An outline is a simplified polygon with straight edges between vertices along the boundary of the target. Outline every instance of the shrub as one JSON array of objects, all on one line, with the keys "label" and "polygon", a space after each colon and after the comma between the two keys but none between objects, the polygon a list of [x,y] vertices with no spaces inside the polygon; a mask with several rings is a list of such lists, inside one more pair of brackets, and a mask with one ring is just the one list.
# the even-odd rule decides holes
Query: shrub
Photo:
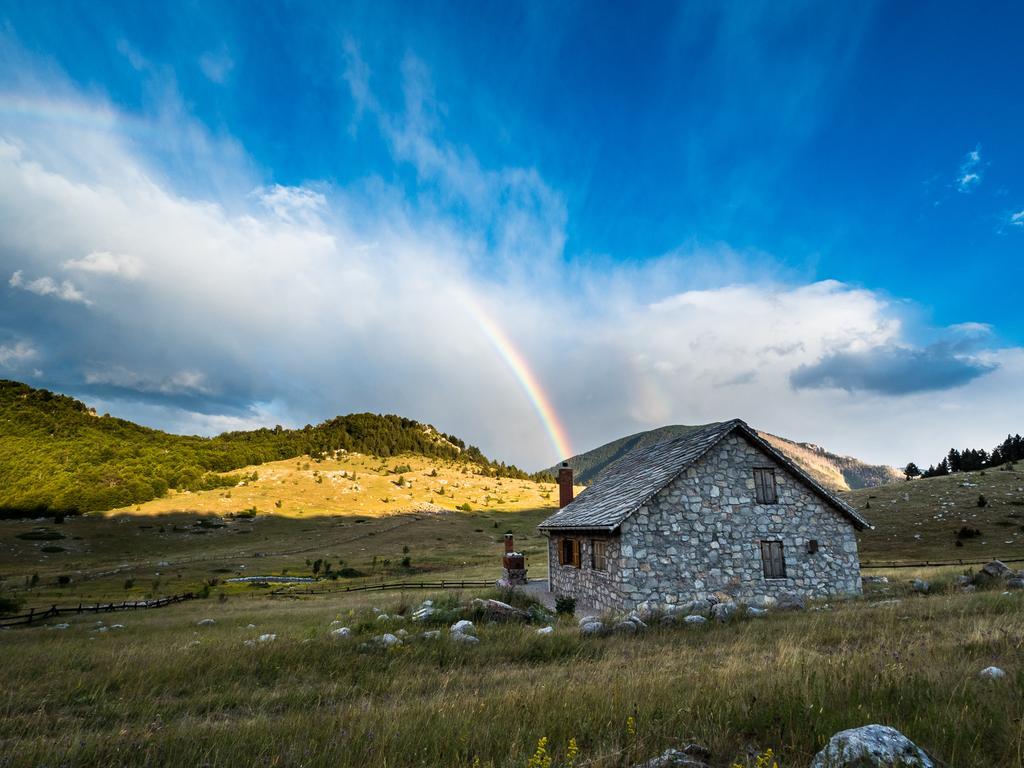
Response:
[{"label": "shrub", "polygon": [[557,614],[562,615],[571,615],[575,613],[576,606],[576,602],[575,598],[567,596],[556,596],[555,609]]},{"label": "shrub", "polygon": [[988,503],[986,498],[983,494],[979,494],[977,505],[980,509],[986,507]]},{"label": "shrub", "polygon": [[461,511],[468,512],[472,511],[471,505],[467,502],[456,506],[456,509]]}]

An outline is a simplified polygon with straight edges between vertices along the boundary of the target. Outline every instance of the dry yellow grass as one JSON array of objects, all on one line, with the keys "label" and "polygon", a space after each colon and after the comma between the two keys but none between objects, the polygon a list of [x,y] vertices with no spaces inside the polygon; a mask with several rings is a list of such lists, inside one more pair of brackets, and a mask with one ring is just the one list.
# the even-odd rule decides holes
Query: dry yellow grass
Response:
[{"label": "dry yellow grass", "polygon": [[361,454],[341,452],[336,458],[317,461],[304,457],[251,466],[231,473],[257,477],[234,488],[194,492],[171,491],[167,496],[138,505],[110,510],[105,515],[156,515],[178,512],[221,515],[255,507],[261,515],[269,514],[292,517],[355,515],[378,517],[421,508],[427,503],[449,511],[469,505],[472,510],[515,511],[557,507],[558,492],[555,484],[480,475],[477,465],[412,455],[403,455],[386,459]]}]

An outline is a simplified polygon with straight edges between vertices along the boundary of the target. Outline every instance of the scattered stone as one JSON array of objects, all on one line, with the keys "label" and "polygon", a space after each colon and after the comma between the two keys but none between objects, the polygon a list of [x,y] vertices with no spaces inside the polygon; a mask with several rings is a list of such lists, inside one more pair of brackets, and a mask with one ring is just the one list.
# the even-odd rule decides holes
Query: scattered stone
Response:
[{"label": "scattered stone", "polygon": [[839,732],[832,737],[824,749],[815,756],[810,768],[934,768],[934,764],[925,752],[894,728],[873,724]]},{"label": "scattered stone", "polygon": [[389,620],[391,618],[387,615],[388,614],[382,613],[377,616],[377,621],[380,622],[385,622]]},{"label": "scattered stone", "polygon": [[339,620],[335,620],[331,621],[329,626],[333,626],[331,627],[337,626],[342,624],[343,623]]},{"label": "scattered stone", "polygon": [[246,629],[255,629],[256,627],[256,625],[252,623],[251,623],[247,625]]},{"label": "scattered stone", "polygon": [[990,579],[1003,579],[1011,577],[1015,575],[1013,571],[1001,561],[997,560],[993,560],[980,569],[979,574]]},{"label": "scattered stone", "polygon": [[198,640],[193,640],[187,643],[186,642],[185,648],[187,649],[202,645],[200,644],[202,643]]},{"label": "scattered stone", "polygon": [[60,630],[65,630],[69,629],[71,625],[68,623],[61,623],[48,627],[49,629]]},{"label": "scattered stone", "polygon": [[329,636],[335,639],[347,639],[352,637],[352,630],[348,627],[340,627],[330,631]]},{"label": "scattered stone", "polygon": [[587,623],[581,624],[580,629],[580,633],[585,636],[593,636],[605,634],[605,628],[603,624],[600,620],[595,619]]},{"label": "scattered stone", "polygon": [[385,647],[390,647],[401,644],[401,640],[395,635],[390,633],[386,633],[382,635],[374,638],[374,642]]},{"label": "scattered stone", "polygon": [[490,599],[486,600],[479,598],[474,598],[470,604],[471,609],[482,611],[488,619],[497,620],[527,620],[529,617],[527,613],[508,604],[501,601]]},{"label": "scattered stone", "polygon": [[789,594],[778,597],[776,606],[778,610],[804,610],[806,606],[805,600],[802,596],[794,594]]},{"label": "scattered stone", "polygon": [[1018,576],[1013,576],[1015,577],[1008,578],[1005,586],[1009,589],[1024,589],[1024,577]]},{"label": "scattered stone", "polygon": [[629,620],[618,621],[613,627],[612,631],[619,634],[635,634],[638,630],[637,625]]},{"label": "scattered stone", "polygon": [[404,639],[409,636],[408,635],[408,631],[403,628],[400,628],[395,634],[400,638]]},{"label": "scattered stone", "polygon": [[765,616],[769,613],[766,609],[753,606],[749,606],[746,611],[747,615],[753,617],[761,617]]},{"label": "scattered stone", "polygon": [[996,680],[1006,678],[1006,672],[1000,668],[995,666],[989,666],[979,672],[979,677],[983,679],[989,679]]},{"label": "scattered stone", "polygon": [[930,591],[930,583],[926,580],[919,578],[915,578],[912,584],[913,591],[922,594],[928,594]]},{"label": "scattered stone", "polygon": [[420,622],[425,621],[431,617],[434,614],[435,610],[432,606],[423,605],[412,614],[411,621]]},{"label": "scattered stone", "polygon": [[440,630],[430,630],[422,633],[418,636],[425,640],[435,640],[440,638],[441,634]]},{"label": "scattered stone", "polygon": [[555,632],[553,626],[546,626],[536,630],[536,634],[542,636],[546,636],[551,635]]},{"label": "scattered stone", "polygon": [[125,625],[121,624],[115,624],[110,627],[111,630],[121,630],[125,629]]},{"label": "scattered stone", "polygon": [[691,744],[681,749],[670,748],[658,756],[639,764],[634,765],[633,768],[708,768],[708,762],[711,758],[711,752],[703,747],[695,744]]},{"label": "scattered stone", "polygon": [[582,627],[586,624],[595,623],[600,623],[602,622],[601,618],[593,615],[583,616],[578,622],[578,626]]},{"label": "scattered stone", "polygon": [[720,622],[725,622],[732,618],[738,609],[734,602],[722,602],[712,606],[712,613],[714,618]]},{"label": "scattered stone", "polygon": [[109,631],[109,628],[105,626],[99,626],[95,631],[100,633],[104,633]]},{"label": "scattered stone", "polygon": [[688,625],[694,626],[699,625],[703,625],[707,623],[708,619],[702,615],[696,614],[692,614],[694,615],[689,615],[684,618],[684,622]]},{"label": "scattered stone", "polygon": [[451,633],[451,640],[454,642],[468,644],[472,645],[480,642],[476,636],[469,634],[460,633]]},{"label": "scattered stone", "polygon": [[421,603],[421,608],[428,608],[433,607],[433,601],[429,599],[425,600]]},{"label": "scattered stone", "polygon": [[265,643],[272,642],[276,640],[276,634],[267,633],[265,634],[261,634],[256,640],[261,643]]},{"label": "scattered stone", "polygon": [[205,618],[197,622],[197,626],[212,626],[216,624],[215,620],[211,618]]},{"label": "scattered stone", "polygon": [[757,595],[748,601],[748,605],[757,608],[767,610],[776,607],[778,601],[775,597],[768,595]]},{"label": "scattered stone", "polygon": [[476,635],[476,629],[473,623],[468,620],[461,620],[450,626],[450,633],[452,636],[459,635]]},{"label": "scattered stone", "polygon": [[870,583],[873,584],[887,584],[890,582],[886,576],[862,576],[862,582],[866,584]]}]

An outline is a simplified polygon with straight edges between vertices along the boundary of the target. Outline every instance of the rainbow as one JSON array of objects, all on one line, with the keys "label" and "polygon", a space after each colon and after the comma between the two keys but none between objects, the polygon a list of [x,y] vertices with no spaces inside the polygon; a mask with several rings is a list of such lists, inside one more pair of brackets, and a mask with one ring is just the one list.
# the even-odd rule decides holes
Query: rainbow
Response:
[{"label": "rainbow", "polygon": [[528,363],[505,332],[486,312],[480,305],[467,295],[463,294],[461,298],[467,308],[474,316],[480,329],[513,374],[540,418],[559,460],[566,459],[573,455],[571,445],[564,426],[560,422],[548,397],[542,388]]}]

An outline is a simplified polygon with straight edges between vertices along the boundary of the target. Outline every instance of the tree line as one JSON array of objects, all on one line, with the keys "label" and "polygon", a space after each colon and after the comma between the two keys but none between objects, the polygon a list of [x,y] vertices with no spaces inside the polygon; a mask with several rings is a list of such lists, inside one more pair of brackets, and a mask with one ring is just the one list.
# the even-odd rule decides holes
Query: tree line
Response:
[{"label": "tree line", "polygon": [[1020,434],[1008,435],[1006,439],[990,452],[983,449],[967,449],[959,450],[951,448],[938,464],[931,465],[923,471],[913,462],[908,463],[904,470],[906,478],[943,476],[955,473],[981,470],[1024,459],[1024,439]]}]

